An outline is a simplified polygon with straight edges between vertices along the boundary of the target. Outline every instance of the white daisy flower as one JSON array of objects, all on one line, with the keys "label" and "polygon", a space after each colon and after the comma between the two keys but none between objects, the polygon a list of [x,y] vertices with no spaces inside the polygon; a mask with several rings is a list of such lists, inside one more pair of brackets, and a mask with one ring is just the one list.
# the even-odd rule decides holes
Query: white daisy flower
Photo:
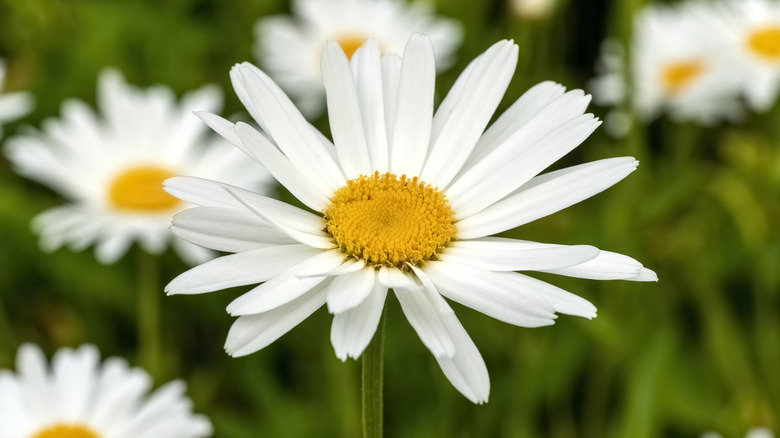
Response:
[{"label": "white daisy flower", "polygon": [[731,53],[735,65],[739,65],[743,71],[742,78],[742,87],[748,102],[754,110],[765,111],[771,108],[777,97],[780,86],[780,2],[765,0],[736,0],[729,3],[732,8],[732,32],[721,34],[729,40],[723,44]]},{"label": "white daisy flower", "polygon": [[16,373],[9,370],[0,370],[0,438],[158,438],[163,437],[196,438],[212,436],[211,422],[204,416],[192,413],[192,401],[185,395],[186,385],[181,381],[172,381],[149,395],[152,384],[151,377],[142,369],[129,367],[124,359],[112,357],[101,363],[99,352],[94,346],[84,345],[75,350],[63,348],[55,352],[50,369],[40,348],[30,343],[18,348]]},{"label": "white daisy flower", "polygon": [[[208,137],[202,123],[192,114],[192,110],[207,108],[217,112],[222,106],[222,92],[211,85],[185,95],[179,105],[170,89],[160,86],[142,90],[126,84],[120,72],[107,70],[100,74],[98,89],[98,104],[101,116],[96,115],[83,101],[71,100],[63,103],[61,119],[44,121],[43,131],[10,139],[5,152],[18,173],[49,186],[70,200],[69,204],[48,210],[34,219],[33,227],[41,236],[41,247],[49,252],[67,244],[77,251],[95,242],[97,259],[103,263],[113,263],[124,255],[131,244],[137,240],[145,251],[156,254],[165,250],[172,235],[169,231],[170,215],[189,207],[162,190],[162,181],[176,175],[192,175],[229,180],[236,184],[258,187],[270,178],[265,169],[253,163],[221,139]],[[194,264],[210,259],[210,252],[178,239],[173,239],[173,245],[184,259]]]},{"label": "white daisy flower", "polygon": [[[31,93],[18,91],[16,92],[6,93],[0,94],[0,138],[2,138],[3,130],[3,124],[17,119],[27,114],[32,110],[33,104],[33,98]],[[0,93],[3,89],[5,84],[6,70],[6,65],[4,60],[0,59]]]},{"label": "white daisy flower", "polygon": [[454,55],[462,39],[461,25],[455,20],[436,17],[431,3],[417,0],[411,3],[404,0],[293,0],[290,5],[294,16],[273,16],[258,20],[255,30],[257,40],[256,57],[267,72],[296,102],[301,111],[310,118],[320,115],[324,108],[325,94],[321,79],[320,58],[325,41],[332,40],[338,42],[349,57],[369,38],[376,38],[383,53],[402,53],[407,40],[414,31],[429,34],[435,47],[437,68],[444,69],[454,63]]},{"label": "white daisy flower", "polygon": [[476,404],[487,401],[490,383],[484,361],[445,298],[518,326],[535,327],[553,324],[557,312],[593,318],[597,311],[589,301],[516,271],[536,270],[570,276],[599,279],[656,280],[655,274],[631,258],[585,245],[556,245],[489,236],[541,218],[605,190],[632,172],[639,163],[631,157],[607,159],[534,176],[586,139],[600,123],[590,114],[583,114],[590,98],[580,90],[566,92],[563,86],[546,81],[530,89],[485,131],[514,73],[519,48],[509,40],[497,43],[469,64],[434,114],[435,48],[427,36],[413,35],[402,56],[382,56],[379,44],[372,39],[349,60],[336,42],[325,44],[322,66],[334,143],[312,128],[275,83],[264,72],[245,62],[232,68],[231,76],[236,93],[263,130],[259,131],[244,123],[233,124],[213,114],[200,114],[205,122],[262,164],[312,212],[219,182],[181,177],[166,180],[166,191],[200,206],[176,215],[172,229],[176,234],[199,245],[232,253],[194,268],[174,279],[165,289],[170,294],[195,294],[237,286],[262,283],[227,306],[230,314],[239,317],[229,332],[225,350],[238,357],[264,348],[325,304],[334,317],[330,339],[339,359],[359,357],[375,333],[389,288],[393,290],[408,320],[454,386]]},{"label": "white daisy flower", "polygon": [[721,10],[714,4],[695,1],[672,6],[652,4],[645,7],[635,21],[632,51],[633,85],[635,92],[635,105],[641,116],[647,119],[653,118],[663,109],[668,110],[673,118],[680,120],[693,120],[705,123],[712,123],[724,118],[732,118],[740,112],[737,103],[740,71],[730,60],[719,39],[710,36],[729,32]]}]

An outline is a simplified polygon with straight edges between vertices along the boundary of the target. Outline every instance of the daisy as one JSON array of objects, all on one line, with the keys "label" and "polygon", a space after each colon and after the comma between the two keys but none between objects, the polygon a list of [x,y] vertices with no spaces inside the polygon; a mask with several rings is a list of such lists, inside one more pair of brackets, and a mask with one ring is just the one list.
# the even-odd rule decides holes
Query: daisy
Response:
[{"label": "daisy", "polygon": [[196,438],[212,436],[211,422],[204,416],[192,413],[192,401],[185,395],[186,385],[181,381],[172,381],[149,394],[152,384],[151,377],[143,369],[129,367],[123,358],[111,357],[101,363],[99,351],[93,345],[84,345],[75,350],[68,348],[59,349],[55,354],[50,369],[42,350],[32,343],[20,346],[17,356],[17,372],[0,369],[0,438],[159,438],[163,437]]},{"label": "daisy", "polygon": [[[50,252],[68,243],[76,251],[95,242],[97,259],[103,263],[112,263],[121,258],[133,241],[138,241],[145,251],[156,254],[165,250],[171,237],[169,229],[171,215],[186,208],[185,204],[162,190],[162,181],[174,175],[192,175],[231,180],[234,184],[258,186],[269,178],[265,170],[251,162],[220,138],[210,138],[199,120],[192,113],[194,108],[218,111],[222,104],[222,93],[210,85],[185,95],[179,105],[170,89],[160,86],[143,90],[128,85],[118,71],[106,70],[99,75],[98,104],[101,116],[96,115],[83,101],[71,100],[62,104],[62,118],[45,122],[42,131],[10,139],[5,152],[18,173],[46,185],[59,192],[71,202],[44,212],[33,220],[33,227],[41,236],[41,247]],[[185,260],[195,263],[207,260],[210,254],[202,248],[174,238],[173,245]]]},{"label": "daisy", "polygon": [[586,139],[600,123],[590,114],[583,114],[590,98],[580,90],[566,92],[563,86],[546,81],[530,89],[483,133],[506,89],[517,63],[518,47],[510,41],[498,42],[468,65],[434,114],[434,46],[428,37],[416,34],[410,38],[403,55],[382,56],[378,42],[371,40],[349,59],[336,42],[325,44],[322,64],[333,143],[312,128],[275,83],[259,69],[246,63],[235,66],[230,73],[236,93],[260,126],[259,131],[244,123],[233,124],[213,114],[199,113],[206,123],[262,164],[312,212],[219,182],[181,176],[166,181],[166,191],[199,206],[176,215],[172,229],[179,235],[199,245],[232,253],[194,268],[174,279],[165,289],[170,294],[195,294],[237,286],[262,283],[230,304],[227,311],[238,318],[227,335],[226,350],[233,356],[244,356],[267,346],[325,304],[334,317],[330,336],[336,355],[343,360],[359,357],[375,333],[389,288],[393,290],[408,320],[454,386],[475,404],[487,401],[490,383],[483,359],[446,300],[450,299],[500,320],[519,326],[535,327],[553,324],[557,312],[593,318],[597,311],[589,301],[516,271],[533,270],[593,279],[657,280],[654,273],[629,257],[584,245],[556,245],[489,236],[541,218],[596,194],[630,174],[639,163],[631,157],[607,159],[536,175]]},{"label": "daisy", "polygon": [[324,108],[325,94],[321,79],[320,60],[323,46],[328,39],[338,42],[349,57],[369,38],[377,39],[382,53],[401,53],[408,38],[414,32],[422,32],[430,35],[435,48],[437,68],[442,69],[450,66],[454,60],[454,53],[460,44],[462,33],[460,24],[455,20],[436,17],[430,2],[416,1],[410,4],[405,0],[292,0],[291,7],[294,17],[276,16],[264,18],[257,22],[255,32],[258,43],[256,47],[256,56],[267,72],[296,102],[303,113],[311,118],[320,115]]},{"label": "daisy", "polygon": [[[33,99],[31,94],[27,92],[12,92],[0,94],[0,138],[2,138],[3,130],[2,131],[3,124],[14,120],[25,115],[31,111],[33,104]],[[4,60],[0,59],[0,92],[4,88],[6,73],[6,65]]]},{"label": "daisy", "polygon": [[780,2],[765,0],[736,0],[729,3],[732,14],[732,32],[723,34],[728,40],[723,44],[731,53],[734,63],[743,69],[741,84],[748,102],[754,110],[765,111],[771,108],[777,97],[780,86]]},{"label": "daisy", "polygon": [[734,117],[739,111],[736,101],[738,94],[740,70],[730,61],[719,40],[710,35],[726,34],[728,29],[721,10],[714,3],[694,2],[671,6],[652,4],[645,7],[636,19],[634,29],[635,33],[632,48],[633,85],[635,92],[635,105],[640,115],[647,119],[653,118],[662,110],[668,110],[673,118],[680,120],[693,120],[705,123],[712,123],[724,118]]}]

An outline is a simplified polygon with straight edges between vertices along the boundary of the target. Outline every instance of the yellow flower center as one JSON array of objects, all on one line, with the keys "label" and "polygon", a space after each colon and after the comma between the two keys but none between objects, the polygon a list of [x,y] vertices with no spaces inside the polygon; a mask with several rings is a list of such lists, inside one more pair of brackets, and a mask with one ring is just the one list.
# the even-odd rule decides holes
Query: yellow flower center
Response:
[{"label": "yellow flower center", "polygon": [[780,60],[780,26],[772,25],[755,30],[749,34],[747,43],[750,50],[761,58],[771,61],[776,61]]},{"label": "yellow flower center", "polygon": [[100,438],[100,436],[85,426],[77,425],[71,425],[57,424],[42,431],[32,436],[32,438]]},{"label": "yellow flower center", "polygon": [[108,192],[109,200],[113,207],[119,210],[127,210],[137,212],[157,212],[169,210],[177,206],[180,201],[163,190],[162,185],[164,180],[177,175],[168,169],[153,165],[143,165],[130,168],[119,174],[110,185]]},{"label": "yellow flower center", "polygon": [[689,61],[679,61],[668,64],[663,70],[662,75],[663,86],[666,91],[671,94],[677,94],[687,87],[702,74],[706,71],[706,64],[700,60],[691,60]]},{"label": "yellow flower center", "polygon": [[365,35],[356,33],[349,33],[338,36],[335,40],[341,47],[345,53],[348,59],[352,60],[351,59],[355,52],[367,41],[369,37]]},{"label": "yellow flower center", "polygon": [[409,179],[403,174],[400,178],[393,174],[376,172],[371,176],[361,176],[348,182],[335,193],[324,213],[327,232],[331,234],[343,253],[365,260],[366,264],[393,266],[404,268],[406,263],[415,265],[432,258],[451,241],[455,234],[454,214],[445,195],[435,188],[415,178]]}]

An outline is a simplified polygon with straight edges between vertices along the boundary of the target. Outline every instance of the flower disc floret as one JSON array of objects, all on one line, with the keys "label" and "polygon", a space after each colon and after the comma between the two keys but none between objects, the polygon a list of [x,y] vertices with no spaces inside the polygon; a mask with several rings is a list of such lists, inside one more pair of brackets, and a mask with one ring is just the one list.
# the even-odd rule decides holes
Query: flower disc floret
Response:
[{"label": "flower disc floret", "polygon": [[34,435],[33,438],[100,438],[100,436],[92,431],[88,428],[80,425],[69,425],[59,424],[48,428]]},{"label": "flower disc floret", "polygon": [[407,263],[417,265],[432,258],[453,239],[456,232],[453,212],[445,195],[435,188],[415,177],[410,179],[405,174],[400,177],[393,174],[376,172],[371,176],[361,176],[352,180],[336,191],[324,213],[326,221],[326,230],[335,240],[340,250],[350,256],[362,259],[368,264],[405,268]]},{"label": "flower disc floret", "polygon": [[108,195],[112,206],[119,210],[143,212],[167,211],[178,206],[182,202],[163,190],[163,181],[176,175],[174,171],[155,165],[142,165],[140,166],[132,167],[119,174],[110,185]]},{"label": "flower disc floret", "polygon": [[748,38],[748,46],[751,51],[762,59],[769,61],[776,61],[780,60],[780,26],[773,25],[757,29],[751,33]]}]

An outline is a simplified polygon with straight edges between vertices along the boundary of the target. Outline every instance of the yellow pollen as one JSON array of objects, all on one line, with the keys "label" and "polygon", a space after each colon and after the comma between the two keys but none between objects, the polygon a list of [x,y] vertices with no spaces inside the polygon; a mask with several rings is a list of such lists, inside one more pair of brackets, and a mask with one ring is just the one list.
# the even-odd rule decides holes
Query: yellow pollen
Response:
[{"label": "yellow pollen", "polygon": [[774,25],[760,28],[750,33],[747,41],[748,47],[752,52],[765,60],[772,61],[780,61],[780,26]]},{"label": "yellow pollen", "polygon": [[663,86],[668,93],[672,94],[676,94],[680,92],[688,86],[706,70],[706,64],[700,60],[692,60],[688,61],[681,61],[668,64],[663,70],[662,75]]},{"label": "yellow pollen", "polygon": [[362,176],[349,181],[334,194],[329,205],[325,210],[326,230],[335,240],[342,252],[352,257],[363,259],[367,264],[391,266],[405,268],[406,263],[417,265],[432,258],[451,241],[455,234],[454,214],[445,196],[437,189],[415,178],[409,179],[403,174],[400,178],[393,174],[376,172],[371,176]]},{"label": "yellow pollen", "polygon": [[77,425],[73,425],[57,424],[42,431],[32,436],[32,438],[100,438],[100,436],[85,426]]},{"label": "yellow pollen", "polygon": [[179,204],[179,200],[163,190],[162,185],[164,180],[177,174],[165,168],[153,165],[144,165],[130,168],[119,174],[110,185],[108,192],[108,197],[112,206],[119,210],[126,210],[138,212],[159,212],[169,210]]},{"label": "yellow pollen", "polygon": [[356,33],[350,33],[339,36],[335,40],[341,47],[345,53],[348,59],[352,60],[351,59],[355,52],[368,40],[368,36]]}]

